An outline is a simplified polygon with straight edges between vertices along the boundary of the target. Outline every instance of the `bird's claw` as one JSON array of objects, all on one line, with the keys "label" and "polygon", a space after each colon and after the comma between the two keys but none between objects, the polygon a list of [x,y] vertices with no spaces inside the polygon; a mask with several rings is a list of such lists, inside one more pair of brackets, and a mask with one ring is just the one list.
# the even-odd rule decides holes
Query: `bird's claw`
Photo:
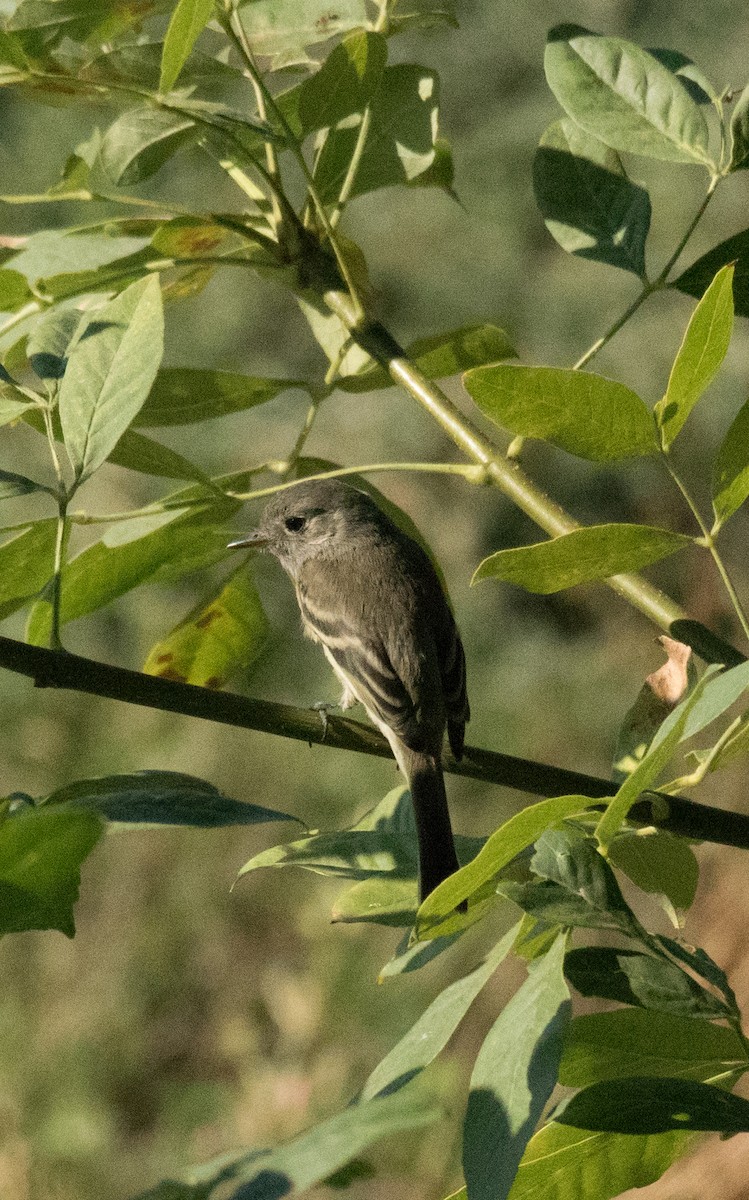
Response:
[{"label": "bird's claw", "polygon": [[319,701],[312,704],[312,709],[318,713],[322,724],[323,732],[323,742],[327,735],[329,722],[328,719],[328,713],[340,707],[332,702]]}]

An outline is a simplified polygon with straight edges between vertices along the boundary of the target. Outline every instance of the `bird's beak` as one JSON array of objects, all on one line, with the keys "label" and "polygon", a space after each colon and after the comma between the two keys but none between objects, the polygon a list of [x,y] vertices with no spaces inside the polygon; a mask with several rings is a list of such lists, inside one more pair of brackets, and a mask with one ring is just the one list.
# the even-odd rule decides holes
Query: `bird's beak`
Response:
[{"label": "bird's beak", "polygon": [[269,538],[259,530],[255,530],[242,537],[229,543],[227,549],[239,549],[250,548],[259,549],[268,545]]}]

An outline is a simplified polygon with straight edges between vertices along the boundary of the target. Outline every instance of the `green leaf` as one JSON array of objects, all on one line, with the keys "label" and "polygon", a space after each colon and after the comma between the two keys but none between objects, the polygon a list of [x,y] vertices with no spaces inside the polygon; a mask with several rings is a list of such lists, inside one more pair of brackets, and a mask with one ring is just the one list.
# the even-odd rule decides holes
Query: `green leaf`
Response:
[{"label": "green leaf", "polygon": [[0,375],[0,426],[10,423],[19,419],[27,412],[35,408],[35,404],[22,392]]},{"label": "green leaf", "polygon": [[649,830],[623,834],[615,839],[610,848],[609,858],[613,866],[622,871],[643,891],[663,894],[676,909],[688,909],[693,902],[699,877],[699,867],[693,851],[686,841],[661,830]]},{"label": "green leaf", "polygon": [[83,482],[104,462],[145,400],[155,377],[163,351],[163,317],[158,276],[150,276],[131,285],[122,294],[92,313],[70,354],[60,389],[59,410],[66,447],[78,481]]},{"label": "green leaf", "polygon": [[514,903],[535,920],[553,926],[590,929],[608,929],[634,936],[636,927],[631,914],[592,905],[585,898],[570,891],[550,880],[522,883],[511,880],[502,880],[498,885],[498,892]]},{"label": "green leaf", "polygon": [[438,886],[425,900],[419,909],[416,933],[419,939],[439,936],[439,926],[464,901],[476,894],[519,854],[534,842],[545,830],[567,817],[581,813],[599,801],[584,796],[564,796],[549,799],[523,809],[491,835],[484,846],[469,863]]},{"label": "green leaf", "polygon": [[712,483],[713,507],[718,524],[721,525],[740,508],[749,496],[749,400],[747,400],[739,411],[726,434],[715,460]]},{"label": "green leaf", "polygon": [[678,77],[688,93],[697,104],[702,105],[713,103],[718,104],[718,98],[715,88],[707,77],[688,56],[679,51],[662,48],[648,48],[648,52]]},{"label": "green leaf", "polygon": [[[607,854],[614,837],[619,831],[630,809],[641,794],[655,782],[668,763],[680,741],[687,736],[688,720],[694,720],[693,711],[702,698],[709,683],[720,684],[718,690],[709,694],[709,700],[700,711],[705,724],[713,718],[709,714],[722,703],[738,680],[734,677],[726,684],[715,678],[715,668],[708,668],[690,695],[675,708],[662,724],[647,753],[635,769],[622,784],[596,826],[596,836],[603,853]],[[727,676],[742,668],[732,668],[732,672],[725,672]],[[749,669],[749,663],[741,665]]]},{"label": "green leaf", "polygon": [[[433,71],[413,64],[399,64],[385,68],[381,86],[370,105],[370,130],[360,159],[350,199],[383,187],[412,183],[434,164],[439,97],[439,79]],[[335,203],[347,174],[359,133],[358,127],[345,120],[343,126],[330,131],[315,166],[315,185],[325,205]]]},{"label": "green leaf", "polygon": [[55,302],[91,293],[121,292],[129,285],[141,279],[150,272],[154,256],[153,248],[145,247],[136,252],[114,259],[94,268],[77,271],[67,271],[37,280],[37,287],[50,301]]},{"label": "green leaf", "polygon": [[643,1187],[656,1180],[685,1150],[694,1136],[683,1132],[646,1136],[594,1133],[551,1122],[534,1135],[528,1145],[508,1200],[579,1200],[583,1197],[608,1200],[633,1187]]},{"label": "green leaf", "polygon": [[102,834],[102,823],[95,814],[71,808],[53,810],[25,808],[5,819],[0,829],[0,934],[28,930],[56,929],[73,938],[75,931],[73,907],[79,896],[80,866]]},{"label": "green leaf", "polygon": [[484,578],[495,578],[521,586],[534,593],[548,594],[594,580],[607,578],[625,571],[635,571],[672,554],[693,543],[693,539],[667,530],[632,524],[610,524],[585,527],[535,545],[497,552],[483,561],[473,575],[472,584]]},{"label": "green leaf", "polygon": [[328,0],[254,0],[253,4],[244,4],[237,10],[255,55],[272,57],[274,68],[310,61],[305,48],[338,36],[350,30],[368,26],[368,16],[364,0],[344,0],[332,8]]},{"label": "green leaf", "polygon": [[[226,529],[214,510],[208,508],[202,514],[175,510],[112,526],[100,541],[88,547],[68,563],[63,570],[61,621],[66,622],[89,614],[143,583],[171,580],[221,560],[231,554],[226,549]],[[27,639],[34,644],[47,644],[49,633],[49,607],[41,605],[32,610],[27,631]],[[54,522],[47,522],[51,526],[49,560],[45,581],[52,575],[51,556],[54,540]]]},{"label": "green leaf", "polygon": [[621,38],[600,36],[575,25],[559,25],[549,33],[545,57],[545,70],[548,83],[560,104],[574,121],[611,148],[671,162],[698,163],[712,169],[708,148],[709,132],[705,118],[678,78],[647,51]]},{"label": "green leaf", "polygon": [[208,476],[195,464],[177,452],[155,440],[127,429],[108,456],[107,461],[115,465],[147,474],[165,478],[195,480],[213,491],[213,486]]},{"label": "green leaf", "polygon": [[66,368],[69,349],[79,329],[87,320],[78,309],[54,307],[42,315],[35,325],[29,337],[26,352],[30,363],[36,375],[45,382],[52,383],[62,378]]},{"label": "green leaf", "polygon": [[585,1129],[630,1134],[650,1134],[675,1130],[712,1131],[728,1135],[749,1131],[749,1101],[716,1087],[695,1080],[642,1077],[632,1077],[613,1081],[604,1081],[593,1085],[574,1096],[555,1118],[559,1123]]},{"label": "green leaf", "polygon": [[[407,346],[406,355],[428,379],[439,379],[454,375],[469,368],[511,357],[516,357],[516,353],[505,331],[495,325],[484,323],[417,340]],[[355,375],[349,375],[336,381],[336,388],[347,393],[356,393],[382,389],[396,385],[384,368],[378,366]]]},{"label": "green leaf", "polygon": [[53,518],[35,522],[27,529],[19,533],[15,531],[0,547],[0,620],[21,608],[44,587],[52,574],[57,521]]},{"label": "green leaf", "polygon": [[665,396],[655,405],[655,414],[664,448],[668,448],[684,424],[691,410],[715,377],[726,355],[732,334],[734,313],[732,288],[734,269],[730,264],[720,270],[700,301],[690,321],[672,368]]},{"label": "green leaf", "polygon": [[28,70],[30,65],[20,40],[16,36],[0,30],[0,63],[15,67],[25,74]]},{"label": "green leaf", "polygon": [[219,690],[235,673],[248,670],[262,651],[268,635],[268,623],[256,588],[248,571],[242,566],[208,602],[202,602],[162,640],[150,650],[143,668],[145,673]]},{"label": "green leaf", "polygon": [[734,108],[731,120],[732,148],[730,166],[730,172],[749,168],[749,84],[742,92]]},{"label": "green leaf", "polygon": [[674,1077],[701,1080],[749,1068],[746,1050],[735,1030],[725,1027],[696,1022],[689,1017],[632,1009],[578,1016],[567,1026],[558,1082],[569,1087],[585,1087],[602,1081],[641,1075]]},{"label": "green leaf", "polygon": [[418,905],[418,890],[415,870],[413,879],[399,878],[392,874],[376,874],[347,888],[337,896],[331,911],[331,922],[336,923],[372,923],[394,928],[411,929]]},{"label": "green leaf", "polygon": [[[215,1165],[213,1173],[214,1187],[220,1182],[241,1185],[234,1195],[236,1200],[263,1200],[307,1191],[361,1155],[370,1145],[386,1137],[425,1127],[446,1115],[440,1104],[418,1087],[403,1088],[391,1095],[353,1104],[336,1115],[306,1131],[294,1140],[272,1150],[254,1151],[227,1163],[225,1154]],[[211,1164],[200,1169],[200,1180],[208,1178]]]},{"label": "green leaf", "polygon": [[526,1146],[556,1083],[564,1030],[569,1014],[569,995],[562,972],[565,940],[561,935],[545,956],[529,965],[528,978],[508,1003],[494,1024],[478,1053],[472,1074],[463,1137],[463,1168],[470,1200],[502,1200],[509,1195],[516,1172]]},{"label": "green leaf", "polygon": [[727,1010],[731,1013],[734,1023],[742,1019],[735,995],[724,970],[701,948],[688,946],[683,942],[658,934],[655,940],[667,951],[670,956],[683,963],[693,972],[708,982],[722,994]]},{"label": "green leaf", "polygon": [[562,248],[569,253],[624,269],[642,277],[645,271],[644,248],[650,225],[651,203],[645,188],[629,179],[617,153],[569,119],[562,119],[549,126],[542,136],[533,164],[533,182],[535,198],[548,230]]},{"label": "green leaf", "polygon": [[166,426],[189,424],[245,410],[267,402],[288,389],[309,390],[305,381],[248,376],[236,373],[188,368],[168,368],[158,371],[149,395],[132,423],[137,427]]},{"label": "green leaf", "polygon": [[731,1012],[730,1006],[708,991],[671,961],[638,952],[604,947],[586,947],[569,952],[565,961],[565,971],[571,983],[585,997],[593,996],[685,1018],[725,1019]]},{"label": "green leaf", "polygon": [[88,809],[110,822],[162,825],[180,825],[203,828],[213,828],[283,821],[299,821],[296,817],[282,812],[231,799],[211,784],[190,775],[172,771],[145,770],[132,773],[77,781],[56,790],[44,799],[43,805],[56,805],[71,802],[78,808]]},{"label": "green leaf", "polygon": [[0,312],[11,313],[16,312],[34,297],[27,280],[23,274],[15,270],[5,268],[0,270]]},{"label": "green leaf", "polygon": [[620,383],[589,373],[559,368],[515,366],[509,363],[475,368],[464,375],[464,385],[481,410],[496,423],[517,435],[543,439],[581,457],[595,462],[656,453],[658,448],[651,414],[639,396]]},{"label": "green leaf", "polygon": [[0,500],[41,491],[51,490],[25,476],[0,469]]},{"label": "green leaf", "polygon": [[749,228],[718,244],[696,261],[668,286],[700,299],[712,283],[717,272],[726,265],[734,265],[733,294],[736,315],[749,316]]},{"label": "green leaf", "polygon": [[148,106],[127,109],[105,132],[100,151],[101,164],[107,175],[116,186],[129,186],[153,176],[195,133],[195,121],[190,117],[163,107]]},{"label": "green leaf", "polygon": [[336,45],[323,63],[320,69],[296,87],[278,97],[277,102],[287,122],[296,136],[302,139],[314,131],[331,127],[353,114],[363,112],[380,85],[387,58],[387,41],[381,34],[358,30],[349,34]]},{"label": "green leaf", "polygon": [[444,1048],[476,997],[511,950],[518,930],[517,924],[493,948],[482,963],[466,976],[452,983],[441,992],[412,1027],[372,1072],[364,1085],[362,1096],[365,1101],[380,1093],[393,1091],[401,1087],[428,1065]]},{"label": "green leaf", "polygon": [[165,93],[172,89],[201,32],[211,18],[213,11],[213,0],[179,0],[172,14],[165,36],[162,55],[159,91]]},{"label": "green leaf", "polygon": [[682,730],[682,740],[686,740],[699,732],[729,709],[740,698],[749,687],[749,662],[745,662],[727,670],[702,678],[699,695],[694,698]]},{"label": "green leaf", "polygon": [[546,830],[536,843],[536,849],[530,864],[531,869],[537,876],[555,883],[573,895],[579,897],[592,908],[611,915],[625,932],[637,932],[637,926],[630,909],[626,903],[611,868],[599,853],[594,840],[573,826],[565,824],[560,828]]}]

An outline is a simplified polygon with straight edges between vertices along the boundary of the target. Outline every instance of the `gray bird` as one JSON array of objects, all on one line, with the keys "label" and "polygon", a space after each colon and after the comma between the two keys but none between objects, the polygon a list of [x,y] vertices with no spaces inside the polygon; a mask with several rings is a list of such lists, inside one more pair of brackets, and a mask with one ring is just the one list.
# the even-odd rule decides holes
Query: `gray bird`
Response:
[{"label": "gray bird", "polygon": [[463,646],[440,580],[426,552],[387,517],[369,495],[336,479],[302,482],[278,494],[265,509],[258,529],[230,546],[264,548],[275,555],[294,583],[305,634],[320,645],[344,688],[340,704],[344,709],[359,701],[387,739],[410,788],[415,814],[419,851],[420,900],[458,868],[441,765],[441,752],[446,728],[455,758],[462,756],[465,725],[469,718]]}]

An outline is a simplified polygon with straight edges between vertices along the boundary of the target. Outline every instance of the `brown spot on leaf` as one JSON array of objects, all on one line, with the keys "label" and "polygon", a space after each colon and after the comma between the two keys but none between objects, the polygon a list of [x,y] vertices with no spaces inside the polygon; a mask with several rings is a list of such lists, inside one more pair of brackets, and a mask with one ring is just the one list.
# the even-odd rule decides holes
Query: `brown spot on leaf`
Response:
[{"label": "brown spot on leaf", "polygon": [[204,686],[209,689],[218,690],[222,687],[225,681],[221,677],[213,676],[205,681]]},{"label": "brown spot on leaf", "polygon": [[167,666],[166,668],[158,672],[159,677],[169,680],[184,683],[188,682],[186,676],[175,669]]},{"label": "brown spot on leaf", "polygon": [[167,652],[158,656],[156,660],[157,664],[164,664],[168,663],[172,661],[174,656],[171,652]]},{"label": "brown spot on leaf", "polygon": [[196,620],[195,624],[197,628],[202,629],[207,628],[214,621],[219,618],[221,614],[219,609],[213,608],[209,608],[200,618]]}]

